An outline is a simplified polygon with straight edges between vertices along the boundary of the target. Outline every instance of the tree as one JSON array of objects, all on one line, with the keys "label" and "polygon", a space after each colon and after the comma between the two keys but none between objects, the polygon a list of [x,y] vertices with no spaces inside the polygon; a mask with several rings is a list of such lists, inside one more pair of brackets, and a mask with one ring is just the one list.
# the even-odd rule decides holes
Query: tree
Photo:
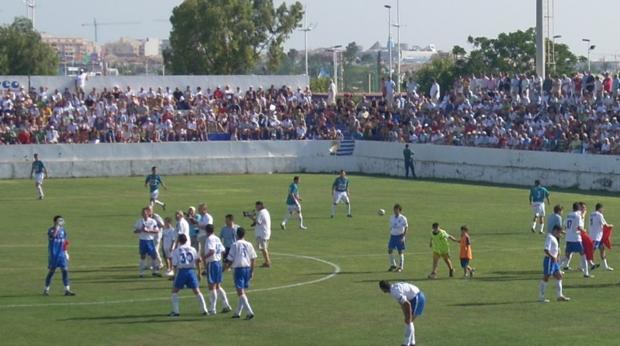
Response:
[{"label": "tree", "polygon": [[[458,61],[457,66],[460,70],[460,74],[480,74],[504,72],[512,74],[517,73],[535,74],[535,56],[536,50],[535,29],[531,28],[525,31],[519,31],[499,34],[497,38],[477,37],[469,36],[467,40],[474,48],[469,54],[461,47],[455,46],[452,51]],[[578,59],[565,44],[555,44],[555,71],[559,74],[567,74],[573,72]],[[548,71],[552,72],[553,63],[548,61]],[[547,39],[546,46],[551,47],[552,43]]]},{"label": "tree", "polygon": [[174,9],[170,19],[172,26],[170,41],[171,48],[164,53],[166,67],[175,74],[242,74],[253,70],[263,54],[267,59],[266,68],[271,72],[275,71],[285,55],[283,51],[283,44],[300,22],[303,16],[303,7],[298,1],[288,7],[284,2],[276,9],[272,0],[186,0]]},{"label": "tree", "polygon": [[425,65],[414,74],[416,80],[419,86],[418,90],[421,93],[428,96],[432,84],[432,80],[435,79],[439,84],[443,94],[452,87],[452,83],[457,76],[457,70],[454,59],[452,57],[443,55],[437,55],[432,58],[430,62]]},{"label": "tree", "polygon": [[347,45],[343,54],[343,57],[345,64],[350,65],[354,63],[356,59],[357,55],[361,50],[361,47],[354,41],[352,42],[351,42]]},{"label": "tree", "polygon": [[31,21],[23,17],[17,17],[11,25],[4,26],[0,26],[0,74],[7,75],[49,75],[56,74],[58,70],[58,58],[56,52],[48,45],[42,42],[40,34],[33,29]]}]

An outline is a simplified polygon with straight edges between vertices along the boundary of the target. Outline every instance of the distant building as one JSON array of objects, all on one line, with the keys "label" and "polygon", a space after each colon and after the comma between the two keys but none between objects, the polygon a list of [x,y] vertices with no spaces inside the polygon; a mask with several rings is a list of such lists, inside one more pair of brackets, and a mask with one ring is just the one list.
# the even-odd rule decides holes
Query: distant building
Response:
[{"label": "distant building", "polygon": [[96,56],[97,51],[95,43],[87,39],[74,37],[58,37],[43,33],[42,35],[42,41],[52,47],[58,54],[60,64],[70,64],[74,65],[89,64],[91,61],[93,56]]},{"label": "distant building", "polygon": [[103,53],[105,56],[112,55],[119,57],[138,57],[143,50],[142,43],[138,40],[130,38],[122,37],[117,42],[108,43],[103,46]]},{"label": "distant building", "polygon": [[146,57],[157,57],[161,55],[161,41],[156,38],[147,38],[140,41],[141,45],[139,55]]}]

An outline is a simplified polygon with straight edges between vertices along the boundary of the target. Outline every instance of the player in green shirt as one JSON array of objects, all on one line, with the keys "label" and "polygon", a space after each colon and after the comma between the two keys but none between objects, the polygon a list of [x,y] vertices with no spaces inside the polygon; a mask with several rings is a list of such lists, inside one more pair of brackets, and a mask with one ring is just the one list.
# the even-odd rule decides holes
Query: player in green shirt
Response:
[{"label": "player in green shirt", "polygon": [[334,218],[336,210],[336,206],[342,201],[346,204],[348,208],[348,212],[347,216],[352,218],[351,209],[349,194],[349,181],[344,170],[341,170],[339,176],[337,177],[332,185],[332,189],[333,203],[331,213],[331,218]]},{"label": "player in green shirt", "polygon": [[47,170],[43,162],[38,158],[38,154],[36,152],[34,155],[34,160],[32,163],[31,171],[30,175],[32,179],[33,176],[35,180],[35,187],[38,195],[38,199],[42,200],[44,198],[44,194],[42,186],[44,180],[48,175]]},{"label": "player in green shirt", "polygon": [[307,228],[303,223],[303,217],[301,211],[301,198],[299,195],[299,186],[298,188],[299,180],[299,176],[295,176],[292,183],[289,186],[287,198],[286,203],[288,209],[284,219],[281,224],[281,229],[285,230],[290,217],[296,213],[298,216],[300,222],[300,226],[299,226],[301,230],[306,230]]},{"label": "player in green shirt", "polygon": [[432,232],[430,242],[430,246],[433,251],[433,263],[432,272],[428,276],[429,279],[435,279],[437,276],[437,270],[440,257],[443,258],[447,265],[449,269],[449,276],[453,278],[454,270],[450,257],[450,252],[448,240],[455,242],[459,242],[458,240],[444,230],[439,228],[439,223],[433,223],[432,228]]},{"label": "player in green shirt", "polygon": [[536,232],[536,228],[537,222],[540,226],[540,232],[542,235],[544,228],[545,206],[545,200],[550,203],[549,195],[550,195],[549,191],[541,185],[540,180],[535,180],[535,185],[530,190],[529,201],[534,215],[533,222],[531,230],[533,233]]},{"label": "player in green shirt", "polygon": [[146,177],[144,185],[145,187],[149,186],[150,196],[150,200],[149,205],[152,206],[156,204],[161,206],[164,211],[166,207],[166,204],[158,199],[159,197],[159,190],[160,186],[167,190],[167,187],[158,173],[158,169],[155,165],[151,168],[152,173]]}]

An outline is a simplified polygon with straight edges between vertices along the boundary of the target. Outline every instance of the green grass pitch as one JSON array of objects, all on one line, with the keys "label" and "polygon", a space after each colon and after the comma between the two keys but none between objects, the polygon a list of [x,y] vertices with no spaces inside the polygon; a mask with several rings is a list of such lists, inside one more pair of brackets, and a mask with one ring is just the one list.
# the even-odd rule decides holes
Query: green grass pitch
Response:
[{"label": "green grass pitch", "polygon": [[[249,227],[249,221],[241,218],[241,211],[251,209],[255,200],[263,200],[272,214],[273,228],[271,245],[274,265],[272,269],[257,269],[249,297],[257,316],[253,321],[231,320],[230,314],[200,317],[196,301],[189,290],[181,291],[181,317],[173,320],[165,315],[170,311],[170,282],[160,278],[137,278],[137,239],[131,229],[148,197],[142,178],[52,179],[45,182],[46,200],[36,201],[32,180],[0,180],[0,218],[2,222],[0,248],[0,345],[162,345],[200,343],[207,345],[400,345],[403,333],[402,314],[396,302],[377,288],[378,280],[409,281],[419,286],[428,298],[425,312],[415,323],[418,345],[617,345],[620,335],[617,323],[620,312],[619,289],[620,257],[614,248],[609,257],[610,266],[617,266],[618,272],[594,271],[596,277],[587,281],[576,271],[568,272],[564,287],[572,302],[541,304],[536,302],[542,264],[543,235],[530,233],[531,217],[527,189],[429,181],[411,181],[377,177],[351,176],[353,219],[347,219],[344,205],[339,206],[336,219],[329,219],[333,175],[302,175],[300,188],[308,231],[299,231],[294,220],[284,232],[278,226],[285,212],[284,200],[293,174],[279,175],[199,176],[164,177],[170,189],[161,193],[161,198],[169,204],[166,212],[156,209],[163,216],[172,216],[175,210],[207,201],[219,232],[225,213],[234,213],[239,223]],[[455,278],[449,278],[442,264],[437,281],[426,280],[432,262],[429,244],[430,226],[434,220],[456,237],[460,224],[470,225],[476,273],[474,280],[462,280],[459,269]],[[41,296],[47,261],[46,232],[55,214],[63,214],[70,237],[72,289],[79,295],[64,298],[59,272],[54,279],[50,297]],[[388,216],[377,216],[378,207],[390,211],[395,202],[401,203],[410,223],[405,269],[403,273],[387,273]],[[620,201],[612,195],[552,190],[552,204],[561,203],[567,210],[575,199],[587,202],[591,211],[595,202],[605,203],[608,222],[620,225]],[[237,303],[230,273],[225,273],[224,284],[233,308]],[[452,254],[458,267],[458,245],[452,244]],[[327,261],[341,268],[337,275],[329,277],[336,269]],[[547,296],[553,299],[554,291],[550,284]]]}]

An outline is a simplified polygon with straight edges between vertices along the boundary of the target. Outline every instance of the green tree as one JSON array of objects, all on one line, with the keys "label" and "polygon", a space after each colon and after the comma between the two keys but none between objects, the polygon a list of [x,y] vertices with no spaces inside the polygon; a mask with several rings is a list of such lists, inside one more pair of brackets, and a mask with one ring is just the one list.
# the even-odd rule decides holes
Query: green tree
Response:
[{"label": "green tree", "polygon": [[[531,28],[527,30],[499,34],[497,38],[477,37],[469,36],[467,40],[474,48],[468,55],[463,47],[455,46],[452,51],[456,58],[460,74],[475,74],[504,72],[509,73],[520,73],[535,74],[535,56],[536,50],[535,29]],[[555,71],[559,74],[568,74],[574,71],[578,59],[565,44],[555,44]],[[548,71],[553,72],[553,63],[548,60]],[[552,43],[547,40],[546,44],[549,48]]]},{"label": "green tree", "polygon": [[343,54],[343,58],[346,65],[352,65],[355,61],[357,57],[357,54],[361,51],[361,47],[354,41],[352,42],[351,42],[347,45]]},{"label": "green tree", "polygon": [[300,22],[303,16],[303,7],[298,1],[288,7],[284,2],[277,9],[271,0],[186,0],[174,9],[170,19],[172,26],[170,41],[171,48],[164,53],[166,67],[175,74],[242,74],[253,70],[263,54],[267,57],[266,70],[274,72],[284,57],[283,44]]},{"label": "green tree", "polygon": [[58,70],[58,58],[56,52],[48,45],[42,42],[40,34],[33,29],[31,21],[23,17],[17,17],[12,24],[4,26],[0,26],[0,74],[17,75],[49,75],[56,74]]},{"label": "green tree", "polygon": [[429,97],[429,92],[432,84],[432,80],[435,79],[441,87],[442,95],[451,88],[453,82],[456,77],[457,69],[454,59],[452,57],[444,55],[437,55],[431,59],[431,61],[413,74],[419,85],[419,92]]}]

